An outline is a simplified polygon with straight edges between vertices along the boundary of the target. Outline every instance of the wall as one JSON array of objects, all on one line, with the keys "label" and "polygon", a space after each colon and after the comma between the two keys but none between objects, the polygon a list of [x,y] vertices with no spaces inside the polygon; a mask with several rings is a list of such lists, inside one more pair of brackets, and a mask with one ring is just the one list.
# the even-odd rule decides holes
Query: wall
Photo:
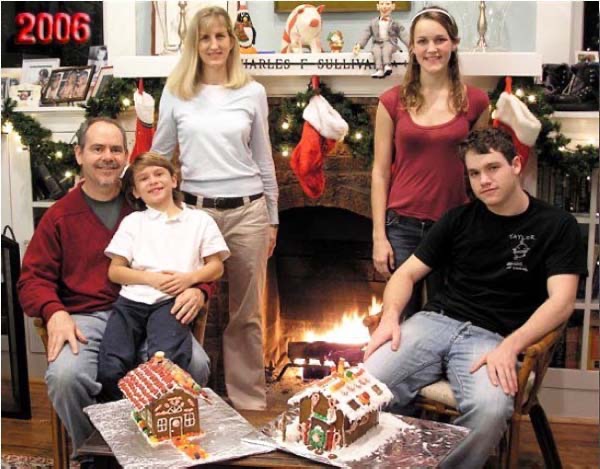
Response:
[{"label": "wall", "polygon": [[[536,49],[536,23],[537,5],[535,1],[512,2],[508,1],[487,2],[486,15],[488,22],[487,40],[490,48],[496,50],[508,50],[518,52],[530,52]],[[477,41],[477,20],[479,12],[479,2],[474,1],[460,2],[432,2],[414,1],[410,12],[395,12],[392,16],[408,28],[412,16],[425,5],[433,3],[448,9],[455,18],[462,38],[461,49],[470,51]],[[250,0],[247,5],[257,33],[256,47],[261,51],[279,51],[281,38],[288,15],[274,13],[274,1],[262,1]],[[341,30],[345,37],[345,51],[349,51],[357,41],[364,27],[378,12],[331,13],[323,13],[324,25],[322,35],[322,44],[326,46],[326,35],[333,30]],[[151,2],[136,2],[136,45],[137,55],[150,55],[151,45],[151,27],[152,7]],[[568,2],[544,2],[548,3],[570,3]],[[317,6],[319,2],[311,2]]]}]

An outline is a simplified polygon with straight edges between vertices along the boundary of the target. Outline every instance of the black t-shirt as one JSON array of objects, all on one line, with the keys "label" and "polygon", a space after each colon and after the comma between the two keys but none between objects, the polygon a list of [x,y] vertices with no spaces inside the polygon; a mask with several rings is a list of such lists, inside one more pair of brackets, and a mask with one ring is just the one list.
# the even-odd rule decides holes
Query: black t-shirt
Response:
[{"label": "black t-shirt", "polygon": [[505,336],[521,326],[547,298],[547,278],[559,274],[587,274],[585,249],[576,220],[568,213],[529,196],[529,206],[524,213],[514,216],[499,216],[490,211],[483,203],[478,200],[450,211],[435,224],[415,251],[415,255],[428,266],[434,269],[446,266],[448,275],[446,287],[425,305],[424,310],[440,312],[461,321],[470,321],[475,325],[498,333]]}]

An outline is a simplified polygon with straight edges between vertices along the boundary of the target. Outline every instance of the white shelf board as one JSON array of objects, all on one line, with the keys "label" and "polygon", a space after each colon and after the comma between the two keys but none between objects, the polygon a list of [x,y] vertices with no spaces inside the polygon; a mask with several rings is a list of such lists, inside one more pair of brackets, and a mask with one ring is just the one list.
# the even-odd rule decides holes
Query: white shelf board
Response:
[{"label": "white shelf board", "polygon": [[556,111],[550,115],[551,118],[562,119],[590,119],[599,120],[600,116],[600,112],[594,111]]},{"label": "white shelf board", "polygon": [[[252,54],[242,55],[242,60],[247,64],[247,68],[253,76],[323,75],[352,76],[369,76],[374,70],[370,67],[371,59],[370,53],[361,53],[356,56],[350,52],[344,53],[300,54]],[[461,73],[466,76],[541,76],[542,55],[533,52],[460,52]],[[114,58],[114,75],[120,77],[167,77],[179,59],[178,55],[167,56],[123,56]],[[407,58],[406,53],[396,53],[393,58],[397,62],[405,62]],[[394,73],[399,74],[403,73],[403,67],[396,65]]]},{"label": "white shelf board", "polygon": [[32,207],[37,208],[48,208],[52,206],[56,201],[52,200],[41,200],[39,201],[33,201],[32,203]]}]

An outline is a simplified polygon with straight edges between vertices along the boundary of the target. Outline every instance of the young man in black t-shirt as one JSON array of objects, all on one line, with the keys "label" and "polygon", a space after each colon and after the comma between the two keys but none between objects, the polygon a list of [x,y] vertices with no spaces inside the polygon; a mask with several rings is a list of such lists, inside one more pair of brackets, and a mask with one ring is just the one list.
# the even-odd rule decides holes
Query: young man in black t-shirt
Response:
[{"label": "young man in black t-shirt", "polygon": [[[365,355],[365,368],[389,386],[401,406],[409,404],[421,389],[445,376],[450,381],[461,414],[454,423],[470,428],[472,433],[444,460],[444,467],[481,467],[501,437],[512,414],[514,397],[517,391],[517,357],[520,352],[568,319],[574,307],[579,276],[586,274],[585,250],[576,220],[569,214],[532,197],[523,190],[520,181],[522,164],[508,135],[497,128],[471,132],[461,148],[475,201],[450,211],[435,224],[414,253],[391,277],[384,294],[384,312],[380,325],[372,336]],[[401,323],[401,313],[412,293],[413,285],[434,269],[445,267],[449,277],[444,289],[427,303],[422,311]]]}]

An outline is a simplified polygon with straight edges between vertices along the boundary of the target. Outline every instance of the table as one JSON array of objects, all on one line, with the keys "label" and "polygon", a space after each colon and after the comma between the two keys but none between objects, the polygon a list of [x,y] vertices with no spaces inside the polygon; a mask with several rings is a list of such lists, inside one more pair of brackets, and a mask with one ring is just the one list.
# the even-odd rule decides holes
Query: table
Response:
[{"label": "table", "polygon": [[[267,454],[251,456],[215,464],[200,466],[201,467],[221,468],[230,467],[277,468],[319,468],[328,467],[291,454],[290,454],[278,450]],[[116,469],[120,467],[113,455],[111,450],[104,440],[99,432],[95,431],[86,441],[80,449],[79,453],[83,456],[86,455],[93,456],[96,468],[101,469]],[[241,410],[238,412],[254,426],[258,428],[266,424],[275,418],[281,412],[273,411],[255,411]]]},{"label": "table", "polygon": [[[465,436],[468,430],[452,425],[404,416],[402,420],[412,426],[413,430],[402,432],[398,435],[397,443],[401,445],[402,451],[398,460],[403,467],[432,467],[439,463]],[[205,465],[199,465],[198,467],[222,468],[229,467],[286,468],[316,468],[324,466],[304,458],[280,451],[273,452]],[[94,456],[96,467],[100,469],[114,469],[120,467],[113,455],[111,450],[97,430],[84,444],[80,450],[80,454]],[[274,410],[267,411],[238,411],[242,416],[256,428],[260,428],[271,422],[281,413]]]}]

